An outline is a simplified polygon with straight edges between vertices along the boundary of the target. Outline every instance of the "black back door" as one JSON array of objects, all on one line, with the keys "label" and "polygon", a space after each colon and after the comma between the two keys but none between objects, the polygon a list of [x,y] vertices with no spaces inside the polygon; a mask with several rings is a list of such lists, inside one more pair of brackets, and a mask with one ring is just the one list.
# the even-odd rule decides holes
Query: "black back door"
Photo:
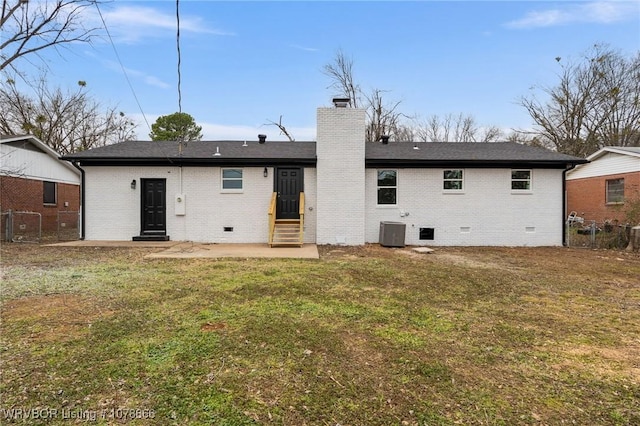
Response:
[{"label": "black back door", "polygon": [[303,168],[276,168],[276,190],[277,194],[276,219],[299,219],[299,198],[300,192],[303,192]]},{"label": "black back door", "polygon": [[142,201],[141,206],[142,210],[141,214],[142,220],[142,234],[166,234],[166,179],[142,179]]}]

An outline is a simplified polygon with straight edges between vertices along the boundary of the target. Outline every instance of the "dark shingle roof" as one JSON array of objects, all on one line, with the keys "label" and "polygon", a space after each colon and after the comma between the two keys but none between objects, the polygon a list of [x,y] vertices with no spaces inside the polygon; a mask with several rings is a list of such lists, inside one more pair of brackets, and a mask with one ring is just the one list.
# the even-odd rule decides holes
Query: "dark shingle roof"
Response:
[{"label": "dark shingle roof", "polygon": [[182,143],[182,150],[181,154],[179,143],[174,141],[128,141],[120,143],[97,148],[64,156],[64,160],[79,161],[83,164],[185,164],[196,165],[267,164],[275,165],[282,164],[316,164],[315,142],[268,142],[261,144],[255,141],[191,141]]},{"label": "dark shingle roof", "polygon": [[460,143],[426,142],[422,143],[404,142],[391,142],[386,145],[381,143],[371,143],[366,145],[366,164],[371,167],[391,165],[407,167],[416,166],[439,166],[462,165],[481,167],[488,167],[497,165],[510,166],[534,165],[539,167],[544,166],[563,166],[567,164],[577,164],[587,162],[586,160],[576,157],[551,151],[546,149],[509,142],[475,143]]},{"label": "dark shingle roof", "polygon": [[[106,146],[64,156],[65,160],[78,161],[82,164],[107,165],[164,165],[168,164],[197,165],[283,165],[287,164],[308,165],[316,165],[316,142],[268,142],[261,144],[255,141],[192,141],[184,143],[180,154],[178,141],[127,141],[120,143]],[[495,166],[510,167],[514,166],[563,167],[567,164],[578,164],[588,162],[586,160],[540,148],[507,142],[495,143],[430,143],[394,142],[385,144],[379,143],[366,143],[366,167],[434,167],[445,166],[491,167]]]}]

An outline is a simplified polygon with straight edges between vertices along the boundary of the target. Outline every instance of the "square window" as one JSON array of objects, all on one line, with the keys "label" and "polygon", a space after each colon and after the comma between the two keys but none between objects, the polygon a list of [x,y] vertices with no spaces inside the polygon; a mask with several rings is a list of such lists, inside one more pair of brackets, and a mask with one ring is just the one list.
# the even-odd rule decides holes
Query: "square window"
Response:
[{"label": "square window", "polygon": [[443,190],[450,191],[463,191],[463,170],[460,169],[456,170],[443,170]]},{"label": "square window", "polygon": [[225,192],[241,192],[243,188],[243,169],[222,169],[222,190]]},{"label": "square window", "polygon": [[511,175],[511,189],[514,191],[530,191],[532,188],[531,181],[531,170],[512,170]]},{"label": "square window", "polygon": [[378,170],[377,188],[377,197],[378,205],[397,205],[397,170]]},{"label": "square window", "polygon": [[57,183],[55,182],[43,181],[43,204],[57,204]]},{"label": "square window", "polygon": [[606,204],[613,203],[624,203],[624,179],[622,178],[616,179],[606,180]]}]

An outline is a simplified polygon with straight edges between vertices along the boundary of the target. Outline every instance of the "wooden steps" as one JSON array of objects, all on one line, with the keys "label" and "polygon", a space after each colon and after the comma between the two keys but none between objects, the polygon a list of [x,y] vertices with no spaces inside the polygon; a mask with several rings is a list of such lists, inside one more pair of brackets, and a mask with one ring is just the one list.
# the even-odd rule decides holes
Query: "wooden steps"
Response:
[{"label": "wooden steps", "polygon": [[270,240],[270,246],[296,246],[300,247],[303,245],[301,240],[302,236],[301,224],[299,219],[276,219],[272,236]]}]

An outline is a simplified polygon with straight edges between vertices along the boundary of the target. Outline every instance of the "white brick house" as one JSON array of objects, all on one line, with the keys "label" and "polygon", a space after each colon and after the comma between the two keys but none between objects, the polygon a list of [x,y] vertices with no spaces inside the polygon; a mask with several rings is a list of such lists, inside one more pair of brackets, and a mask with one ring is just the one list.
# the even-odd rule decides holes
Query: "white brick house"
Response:
[{"label": "white brick house", "polygon": [[218,243],[269,243],[273,245],[306,243],[358,245],[379,242],[380,221],[405,223],[405,243],[411,245],[459,245],[554,246],[563,244],[564,204],[564,175],[566,170],[586,160],[537,148],[510,143],[455,143],[365,142],[365,111],[351,108],[318,108],[316,142],[213,141],[173,142],[129,141],[63,157],[83,170],[84,239],[92,240],[166,239]]}]

